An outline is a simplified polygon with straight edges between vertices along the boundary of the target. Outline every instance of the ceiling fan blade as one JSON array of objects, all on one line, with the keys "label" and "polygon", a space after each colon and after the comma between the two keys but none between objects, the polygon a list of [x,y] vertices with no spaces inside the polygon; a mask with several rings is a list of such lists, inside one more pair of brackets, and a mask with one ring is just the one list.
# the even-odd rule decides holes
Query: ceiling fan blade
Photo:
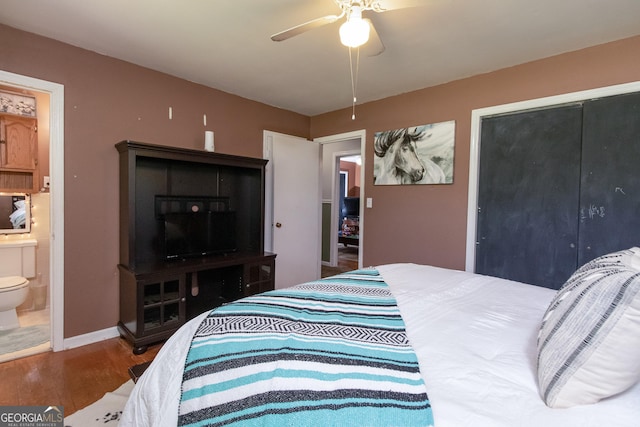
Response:
[{"label": "ceiling fan blade", "polygon": [[291,28],[273,35],[270,37],[274,41],[283,41],[300,34],[305,32],[325,25],[330,24],[338,20],[342,16],[333,15],[329,15],[321,18],[318,18]]},{"label": "ceiling fan blade", "polygon": [[425,6],[425,0],[377,0],[377,4],[381,10],[381,11],[385,11],[401,9],[414,7]]},{"label": "ceiling fan blade", "polygon": [[368,42],[362,47],[363,53],[367,56],[377,56],[384,52],[385,47],[376,30],[371,20],[367,18],[363,19],[369,24],[370,29],[370,33]]}]

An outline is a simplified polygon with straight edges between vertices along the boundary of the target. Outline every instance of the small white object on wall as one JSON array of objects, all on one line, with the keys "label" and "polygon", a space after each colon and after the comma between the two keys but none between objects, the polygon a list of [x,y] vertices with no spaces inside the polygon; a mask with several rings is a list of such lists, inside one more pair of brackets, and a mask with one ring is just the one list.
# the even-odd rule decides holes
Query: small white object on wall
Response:
[{"label": "small white object on wall", "polygon": [[205,131],[205,150],[211,152],[215,151],[214,150],[214,132],[212,131]]}]

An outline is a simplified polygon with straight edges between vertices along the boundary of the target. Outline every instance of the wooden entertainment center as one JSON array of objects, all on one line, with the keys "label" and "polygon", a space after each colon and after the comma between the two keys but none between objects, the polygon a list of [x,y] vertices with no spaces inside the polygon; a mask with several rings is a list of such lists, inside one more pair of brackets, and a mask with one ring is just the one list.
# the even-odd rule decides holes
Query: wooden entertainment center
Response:
[{"label": "wooden entertainment center", "polygon": [[[136,354],[145,352],[148,345],[166,339],[187,321],[206,311],[239,298],[274,289],[275,267],[275,254],[264,252],[264,188],[266,160],[128,141],[116,144],[120,160],[120,316],[118,328],[121,335],[131,343]],[[210,235],[204,243],[206,251],[198,246],[187,251],[183,246],[196,239],[187,239],[179,244],[169,240],[169,217],[201,214],[225,213],[233,220],[220,226],[207,229]],[[216,233],[224,233],[225,245],[216,246]],[[234,248],[228,248],[230,236]]]}]

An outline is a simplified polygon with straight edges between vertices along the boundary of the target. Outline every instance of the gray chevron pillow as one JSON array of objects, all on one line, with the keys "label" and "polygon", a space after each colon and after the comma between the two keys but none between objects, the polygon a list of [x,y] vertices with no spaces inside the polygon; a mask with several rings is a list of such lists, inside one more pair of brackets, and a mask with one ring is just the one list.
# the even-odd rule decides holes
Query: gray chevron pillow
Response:
[{"label": "gray chevron pillow", "polygon": [[578,269],[556,294],[544,316],[539,333],[537,347],[537,372],[541,397],[548,406],[562,408],[585,404],[590,404],[622,392],[640,380],[640,247],[598,257]]}]

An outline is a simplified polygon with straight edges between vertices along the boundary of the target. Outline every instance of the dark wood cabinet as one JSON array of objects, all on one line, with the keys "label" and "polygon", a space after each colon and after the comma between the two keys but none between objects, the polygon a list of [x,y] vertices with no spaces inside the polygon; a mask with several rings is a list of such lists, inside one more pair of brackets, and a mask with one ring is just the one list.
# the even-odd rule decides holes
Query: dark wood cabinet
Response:
[{"label": "dark wood cabinet", "polygon": [[262,259],[256,259],[250,262],[244,264],[244,279],[242,289],[242,296],[248,296],[274,289],[275,257],[266,257]]},{"label": "dark wood cabinet", "polygon": [[[166,339],[187,321],[213,308],[242,297],[274,289],[276,255],[264,251],[264,171],[266,160],[124,141],[116,144],[120,157],[120,311],[119,332],[134,346],[134,353],[143,353],[149,344]],[[200,239],[198,234],[182,242],[191,248],[183,251],[179,244],[169,242],[167,227],[175,227],[167,218],[183,215],[192,233],[201,233],[195,226],[197,213],[212,215],[216,218],[226,218],[222,226],[205,228],[207,238]],[[215,243],[217,232],[224,245]],[[198,244],[190,245],[189,240],[198,240]]]}]

